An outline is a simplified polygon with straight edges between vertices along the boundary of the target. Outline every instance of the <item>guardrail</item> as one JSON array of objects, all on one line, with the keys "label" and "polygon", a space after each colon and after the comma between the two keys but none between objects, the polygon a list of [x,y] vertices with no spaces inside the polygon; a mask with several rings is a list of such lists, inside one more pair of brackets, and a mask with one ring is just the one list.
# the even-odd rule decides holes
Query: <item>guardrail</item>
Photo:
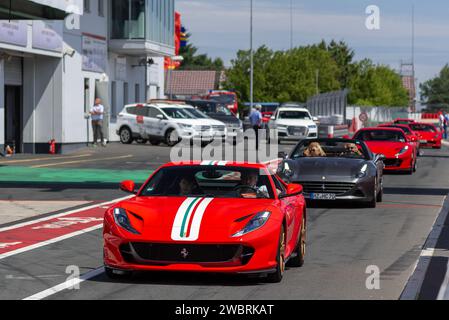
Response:
[{"label": "guardrail", "polygon": [[341,138],[345,136],[349,135],[349,129],[347,125],[328,125],[320,124],[318,127],[318,132],[319,138]]}]

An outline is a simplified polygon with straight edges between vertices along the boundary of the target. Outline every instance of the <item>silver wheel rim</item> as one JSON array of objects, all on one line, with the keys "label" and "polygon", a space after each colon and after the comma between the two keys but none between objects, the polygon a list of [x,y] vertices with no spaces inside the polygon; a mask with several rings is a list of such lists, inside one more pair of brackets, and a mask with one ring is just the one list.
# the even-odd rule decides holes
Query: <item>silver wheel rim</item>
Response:
[{"label": "silver wheel rim", "polygon": [[121,135],[122,139],[122,141],[129,141],[129,137],[130,137],[128,130],[123,130]]}]

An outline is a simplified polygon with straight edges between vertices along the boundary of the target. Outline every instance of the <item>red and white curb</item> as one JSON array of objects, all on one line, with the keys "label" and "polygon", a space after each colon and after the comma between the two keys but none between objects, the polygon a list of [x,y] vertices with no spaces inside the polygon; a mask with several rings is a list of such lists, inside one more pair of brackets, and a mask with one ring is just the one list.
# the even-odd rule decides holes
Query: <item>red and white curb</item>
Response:
[{"label": "red and white curb", "polygon": [[132,196],[128,196],[111,201],[61,213],[30,221],[2,228],[0,228],[0,260],[54,243],[58,242],[96,230],[102,228],[104,213],[109,206],[117,202],[130,198]]}]

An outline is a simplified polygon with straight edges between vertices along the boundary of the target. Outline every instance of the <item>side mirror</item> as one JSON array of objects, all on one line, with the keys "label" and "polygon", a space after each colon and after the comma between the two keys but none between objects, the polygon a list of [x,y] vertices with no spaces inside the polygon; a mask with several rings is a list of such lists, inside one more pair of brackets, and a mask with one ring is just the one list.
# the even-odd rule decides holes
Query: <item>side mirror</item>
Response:
[{"label": "side mirror", "polygon": [[121,190],[127,193],[136,194],[135,188],[135,184],[134,181],[127,180],[129,181],[124,181],[120,183],[120,190]]},{"label": "side mirror", "polygon": [[272,120],[276,120],[276,117],[275,116],[271,116],[270,120],[271,119]]},{"label": "side mirror", "polygon": [[303,193],[303,189],[302,185],[298,184],[289,184],[287,187],[287,192],[280,196],[280,198],[285,198],[294,196],[299,195]]},{"label": "side mirror", "polygon": [[319,121],[318,117],[312,117],[312,119],[314,122],[318,122]]},{"label": "side mirror", "polygon": [[288,155],[284,152],[279,152],[278,154],[278,158],[280,158],[284,160],[287,159]]},{"label": "side mirror", "polygon": [[155,117],[160,120],[164,120],[164,116],[161,114],[159,114]]},{"label": "side mirror", "polygon": [[377,157],[377,161],[382,161],[386,160],[386,156],[383,154],[378,154]]}]

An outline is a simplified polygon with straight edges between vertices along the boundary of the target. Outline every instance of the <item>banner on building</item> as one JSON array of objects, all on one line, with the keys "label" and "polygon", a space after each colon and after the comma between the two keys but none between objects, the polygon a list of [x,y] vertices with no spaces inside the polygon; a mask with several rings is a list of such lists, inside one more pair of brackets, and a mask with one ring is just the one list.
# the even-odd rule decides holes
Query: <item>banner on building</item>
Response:
[{"label": "banner on building", "polygon": [[30,0],[33,2],[43,5],[55,8],[66,12],[81,15],[83,14],[84,7],[83,9],[84,0]]},{"label": "banner on building", "polygon": [[84,71],[88,71],[100,73],[104,73],[106,71],[107,57],[107,43],[104,37],[83,34],[82,41],[83,60],[82,67]]},{"label": "banner on building", "polygon": [[0,20],[0,42],[6,43],[19,46],[26,47],[28,38],[27,33],[27,22],[22,20],[10,20],[12,21],[4,20]]},{"label": "banner on building", "polygon": [[63,46],[63,23],[60,21],[47,21],[37,20],[33,22],[33,48],[38,49],[58,52],[62,52]]}]

